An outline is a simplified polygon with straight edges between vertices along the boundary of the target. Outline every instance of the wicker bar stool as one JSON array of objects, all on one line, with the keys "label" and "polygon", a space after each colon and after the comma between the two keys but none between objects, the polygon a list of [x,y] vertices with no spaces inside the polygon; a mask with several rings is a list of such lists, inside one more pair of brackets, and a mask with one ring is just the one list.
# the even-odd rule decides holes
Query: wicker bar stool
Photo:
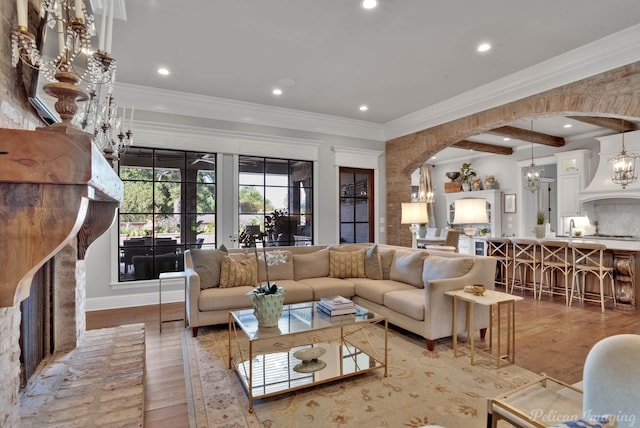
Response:
[{"label": "wicker bar stool", "polygon": [[[612,299],[614,308],[616,306],[614,272],[613,266],[605,266],[604,259],[605,245],[592,243],[572,243],[568,245],[572,249],[573,257],[573,269],[574,267],[569,305],[572,303],[576,290],[578,300],[582,302],[586,301],[589,302],[600,303],[602,312],[605,312],[605,300]],[[593,293],[591,297],[585,293],[585,285],[586,275],[590,273],[595,275],[599,282],[599,293]],[[611,290],[611,297],[606,297],[604,293],[604,281],[608,276],[610,280]],[[582,275],[582,287],[580,287],[579,280],[578,275]]]},{"label": "wicker bar stool", "polygon": [[[538,241],[533,239],[511,239],[512,259],[511,258],[513,275],[511,281],[511,288],[510,293],[513,293],[514,287],[520,288],[522,290],[533,290],[534,299],[537,293],[536,276],[536,270],[540,267],[540,262],[538,252]],[[529,270],[531,274],[531,287],[528,286],[526,274]],[[517,270],[520,273],[519,278],[519,285],[515,286]]]},{"label": "wicker bar stool", "polygon": [[[562,295],[565,299],[565,304],[569,305],[569,292],[568,290],[570,278],[572,271],[571,253],[567,242],[548,240],[543,240],[539,242],[541,250],[541,281],[539,289],[538,299],[540,299],[544,291],[552,295]],[[556,274],[562,274],[564,278],[564,288],[558,287],[556,283]]]},{"label": "wicker bar stool", "polygon": [[497,261],[496,268],[496,278],[495,283],[504,286],[506,291],[508,288],[508,271],[511,264],[510,258],[511,254],[510,248],[511,246],[511,241],[506,238],[489,238],[487,241],[487,255],[495,257]]}]

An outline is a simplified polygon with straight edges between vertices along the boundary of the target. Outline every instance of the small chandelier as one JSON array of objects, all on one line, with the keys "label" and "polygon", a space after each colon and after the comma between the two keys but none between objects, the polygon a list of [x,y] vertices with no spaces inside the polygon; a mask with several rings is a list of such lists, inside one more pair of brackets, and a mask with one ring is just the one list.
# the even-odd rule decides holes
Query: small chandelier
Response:
[{"label": "small chandelier", "polygon": [[608,160],[611,173],[611,179],[613,183],[621,185],[624,190],[627,185],[637,181],[637,175],[635,167],[636,160],[639,156],[633,153],[627,153],[625,149],[624,136],[624,130],[622,133],[622,149],[620,153]]},{"label": "small chandelier", "polygon": [[[540,185],[540,177],[541,179],[542,168],[537,167],[534,163],[533,150],[533,141],[531,144],[531,165],[527,168],[526,173],[527,182],[525,188],[533,193],[535,193],[539,189]],[[533,132],[533,121],[531,121],[531,129]]]}]

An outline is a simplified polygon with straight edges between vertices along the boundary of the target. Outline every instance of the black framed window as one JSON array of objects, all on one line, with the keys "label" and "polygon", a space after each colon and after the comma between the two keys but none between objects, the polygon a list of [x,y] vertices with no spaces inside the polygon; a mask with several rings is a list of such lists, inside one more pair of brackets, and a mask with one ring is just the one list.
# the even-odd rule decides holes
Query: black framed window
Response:
[{"label": "black framed window", "polygon": [[264,227],[265,216],[275,217],[275,228],[267,237],[267,245],[274,246],[301,245],[311,245],[313,241],[313,162],[294,160],[267,158],[250,156],[239,156],[239,223],[240,231],[245,231],[248,225],[265,232]]},{"label": "black framed window", "polygon": [[374,235],[374,223],[373,219],[374,215],[373,186],[373,170],[367,169],[360,169],[341,167],[339,175],[340,197],[340,243],[361,243],[372,242]]},{"label": "black framed window", "polygon": [[131,148],[120,157],[119,174],[124,184],[124,198],[118,214],[119,230],[119,281],[132,281],[158,278],[160,272],[183,271],[183,251],[188,248],[197,248],[205,246],[215,247],[216,213],[216,155],[212,153],[143,148]]}]

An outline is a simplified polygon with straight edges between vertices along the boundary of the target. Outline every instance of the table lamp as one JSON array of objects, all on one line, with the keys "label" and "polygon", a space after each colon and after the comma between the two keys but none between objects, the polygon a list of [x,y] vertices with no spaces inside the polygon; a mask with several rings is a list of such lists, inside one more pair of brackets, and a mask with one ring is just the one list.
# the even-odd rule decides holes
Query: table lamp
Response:
[{"label": "table lamp", "polygon": [[418,202],[402,203],[401,207],[402,209],[401,224],[411,224],[410,229],[412,233],[412,248],[417,248],[417,234],[419,230],[419,224],[425,224],[429,221],[428,217],[427,204],[424,202]]},{"label": "table lamp", "polygon": [[478,224],[484,224],[489,223],[486,206],[486,199],[478,198],[465,198],[454,201],[454,215],[453,224],[466,224],[469,226],[464,229],[464,233],[469,236],[474,236],[476,233],[476,229],[471,225]]}]

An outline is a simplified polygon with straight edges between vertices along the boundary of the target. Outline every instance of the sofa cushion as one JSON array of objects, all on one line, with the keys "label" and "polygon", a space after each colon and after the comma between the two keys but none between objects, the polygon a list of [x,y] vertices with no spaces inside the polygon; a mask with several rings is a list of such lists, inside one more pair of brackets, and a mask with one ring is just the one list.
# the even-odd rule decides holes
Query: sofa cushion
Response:
[{"label": "sofa cushion", "polygon": [[356,278],[365,277],[365,263],[364,259],[365,253],[364,249],[360,249],[355,251],[343,251],[329,250],[329,276],[333,278]]},{"label": "sofa cushion", "polygon": [[201,312],[223,310],[227,311],[236,309],[249,308],[252,306],[248,296],[244,295],[255,287],[249,286],[240,286],[242,287],[225,288],[209,289],[201,291],[198,301],[198,307]]},{"label": "sofa cushion", "polygon": [[286,290],[284,304],[298,303],[303,302],[308,302],[313,300],[313,292],[312,288],[308,285],[301,282],[290,279],[286,279],[282,280],[278,280],[276,284]]},{"label": "sofa cushion", "polygon": [[425,301],[424,290],[414,288],[411,290],[395,291],[389,292],[384,295],[384,305],[388,308],[394,311],[411,318],[420,321],[424,320],[424,313]]},{"label": "sofa cushion", "polygon": [[223,258],[220,276],[220,288],[226,288],[244,286],[255,286],[257,283],[257,265],[255,257],[249,257],[242,260],[236,260],[233,258],[225,255]]},{"label": "sofa cushion", "polygon": [[428,253],[421,251],[401,250],[397,250],[394,255],[390,271],[390,279],[406,283],[422,289],[424,285],[422,278],[422,272],[424,259],[428,256]]},{"label": "sofa cushion", "polygon": [[380,259],[382,274],[382,279],[386,279],[386,280],[390,279],[390,272],[394,254],[396,250],[392,248],[388,248],[380,247],[379,250]]},{"label": "sofa cushion", "polygon": [[299,280],[308,278],[329,277],[329,249],[323,249],[315,252],[304,254],[293,254],[294,266],[294,279]]},{"label": "sofa cushion", "polygon": [[430,255],[423,261],[422,279],[423,283],[428,285],[433,280],[447,278],[454,278],[463,276],[470,270],[474,263],[472,257],[445,257]]},{"label": "sofa cushion", "polygon": [[299,281],[305,284],[311,288],[313,292],[312,300],[319,300],[324,297],[329,297],[337,295],[349,298],[353,297],[355,294],[355,287],[352,279],[345,280],[344,279],[326,277],[324,278],[309,278]]},{"label": "sofa cushion", "polygon": [[393,291],[408,290],[412,290],[416,287],[405,283],[392,280],[374,280],[366,278],[361,279],[359,278],[349,279],[355,284],[355,295],[356,295],[377,304],[384,305],[384,295],[389,292]]},{"label": "sofa cushion", "polygon": [[[294,278],[293,254],[289,251],[281,250],[266,251],[267,262],[269,263],[268,270],[269,280],[271,281],[286,280],[284,279],[293,280]],[[258,280],[262,282],[267,280],[266,275],[266,266],[263,253],[259,251],[258,270]]]},{"label": "sofa cushion", "polygon": [[200,288],[203,289],[211,288],[219,286],[222,261],[227,252],[214,249],[190,249],[193,266],[200,279]]}]

